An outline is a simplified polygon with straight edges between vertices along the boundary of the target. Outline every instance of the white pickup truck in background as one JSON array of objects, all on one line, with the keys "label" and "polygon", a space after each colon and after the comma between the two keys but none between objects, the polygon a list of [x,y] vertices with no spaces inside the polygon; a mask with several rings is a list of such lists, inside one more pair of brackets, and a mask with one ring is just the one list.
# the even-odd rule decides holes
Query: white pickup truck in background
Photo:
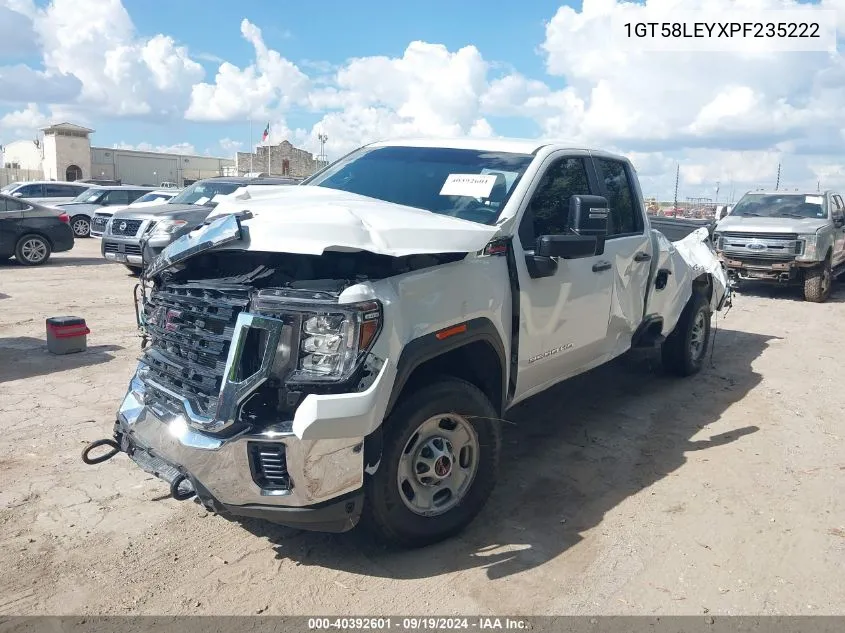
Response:
[{"label": "white pickup truck in background", "polygon": [[625,157],[537,141],[427,140],[375,143],[350,154],[296,187],[245,187],[220,203],[205,225],[171,244],[145,271],[139,301],[140,322],[149,341],[118,413],[110,445],[169,483],[174,498],[195,498],[212,511],[233,516],[252,516],[306,529],[344,531],[356,526],[363,512],[381,537],[408,547],[444,539],[466,526],[481,509],[494,487],[501,448],[500,421],[513,405],[639,346],[660,346],[667,370],[682,377],[697,373],[705,358],[713,315],[730,297],[725,274],[711,247],[706,226],[673,243],[650,227],[635,170]]}]

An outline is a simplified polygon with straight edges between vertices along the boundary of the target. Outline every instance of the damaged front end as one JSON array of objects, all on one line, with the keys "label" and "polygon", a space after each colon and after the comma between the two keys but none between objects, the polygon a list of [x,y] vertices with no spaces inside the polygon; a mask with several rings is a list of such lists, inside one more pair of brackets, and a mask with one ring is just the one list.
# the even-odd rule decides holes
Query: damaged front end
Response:
[{"label": "damaged front end", "polygon": [[[174,243],[146,270],[138,297],[138,323],[147,341],[114,426],[114,444],[142,468],[167,482],[175,499],[197,497],[208,509],[222,514],[253,516],[305,529],[342,532],[355,526],[362,511],[366,437],[381,423],[395,376],[395,363],[380,336],[385,325],[385,307],[375,294],[372,281],[457,258],[462,255],[393,257],[363,251],[311,254],[250,251],[244,245],[240,215],[221,218]],[[239,241],[241,248],[224,248]]]}]

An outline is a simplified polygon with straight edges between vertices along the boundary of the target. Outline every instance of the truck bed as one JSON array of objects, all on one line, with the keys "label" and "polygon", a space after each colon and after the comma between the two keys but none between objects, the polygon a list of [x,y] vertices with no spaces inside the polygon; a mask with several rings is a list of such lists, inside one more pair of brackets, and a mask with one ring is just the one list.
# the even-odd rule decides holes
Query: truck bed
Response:
[{"label": "truck bed", "polygon": [[702,219],[678,218],[650,216],[649,220],[652,228],[657,230],[664,234],[671,241],[677,241],[682,239],[696,230],[706,225],[712,237],[715,225],[715,221]]}]

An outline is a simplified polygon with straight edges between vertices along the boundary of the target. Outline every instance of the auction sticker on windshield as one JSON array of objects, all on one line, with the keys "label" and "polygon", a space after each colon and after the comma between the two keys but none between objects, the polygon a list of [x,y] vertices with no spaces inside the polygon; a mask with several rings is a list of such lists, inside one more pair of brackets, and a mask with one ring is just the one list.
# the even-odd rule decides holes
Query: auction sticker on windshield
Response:
[{"label": "auction sticker on windshield", "polygon": [[806,196],[805,197],[805,203],[810,204],[823,204],[823,196],[816,196],[808,195]]},{"label": "auction sticker on windshield", "polygon": [[479,198],[488,198],[496,181],[496,175],[460,174],[450,174],[447,178],[440,192],[440,195],[459,196],[465,196]]}]

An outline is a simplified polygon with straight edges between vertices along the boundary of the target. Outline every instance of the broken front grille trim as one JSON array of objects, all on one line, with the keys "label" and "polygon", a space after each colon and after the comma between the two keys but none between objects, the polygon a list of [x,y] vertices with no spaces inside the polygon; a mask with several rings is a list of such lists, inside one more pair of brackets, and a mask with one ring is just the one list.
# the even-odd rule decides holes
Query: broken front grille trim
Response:
[{"label": "broken front grille trim", "polygon": [[[159,383],[146,372],[142,372],[141,379],[152,392],[158,392],[165,397],[165,401],[178,404],[188,423],[195,428],[212,433],[220,432],[236,423],[239,408],[245,399],[267,380],[270,375],[283,324],[280,320],[243,312],[238,315],[222,378],[221,385],[214,415],[206,417],[200,413],[198,407],[191,400]],[[253,329],[264,330],[266,334],[259,368],[250,375],[238,380],[238,371],[248,334]]]}]

